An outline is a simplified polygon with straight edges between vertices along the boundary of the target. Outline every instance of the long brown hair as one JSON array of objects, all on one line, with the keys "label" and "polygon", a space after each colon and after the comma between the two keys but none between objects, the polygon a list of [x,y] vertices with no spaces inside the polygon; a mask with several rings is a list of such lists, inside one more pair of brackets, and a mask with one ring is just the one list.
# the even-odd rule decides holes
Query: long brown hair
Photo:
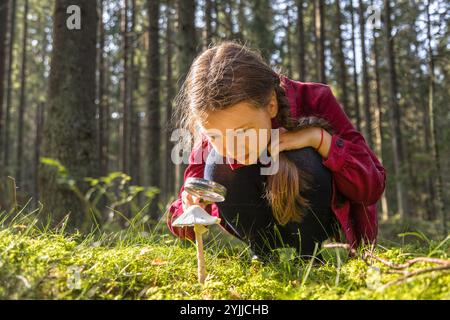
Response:
[{"label": "long brown hair", "polygon": [[[269,104],[273,90],[275,90],[278,107],[276,118],[277,123],[288,130],[298,130],[310,126],[320,126],[326,129],[331,129],[325,120],[315,117],[307,117],[297,120],[290,117],[290,108],[280,76],[280,70],[274,71],[264,60],[260,52],[249,48],[235,41],[225,41],[202,52],[193,62],[179,92],[175,98],[175,111],[172,119],[177,123],[177,127],[189,130],[193,136],[197,135],[196,125],[206,112],[224,109],[243,101],[250,103],[256,107],[263,108]],[[308,205],[307,201],[301,196],[300,191],[308,188],[307,182],[308,176],[299,170],[295,164],[282,151],[279,155],[279,168],[278,173],[268,176],[265,195],[271,206],[273,214],[278,223],[284,225],[291,220],[300,221],[304,210]]]}]

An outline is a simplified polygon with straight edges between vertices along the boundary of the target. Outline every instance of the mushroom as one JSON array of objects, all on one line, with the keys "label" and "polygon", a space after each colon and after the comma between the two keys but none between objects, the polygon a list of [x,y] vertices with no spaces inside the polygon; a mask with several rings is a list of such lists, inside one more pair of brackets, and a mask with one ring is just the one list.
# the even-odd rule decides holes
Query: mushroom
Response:
[{"label": "mushroom", "polygon": [[198,279],[199,283],[203,284],[205,280],[206,273],[205,262],[203,251],[203,241],[202,236],[208,229],[204,226],[207,226],[220,223],[220,218],[212,216],[206,212],[203,208],[197,205],[192,205],[181,215],[171,224],[176,227],[194,226],[195,239],[197,248],[198,272]]}]

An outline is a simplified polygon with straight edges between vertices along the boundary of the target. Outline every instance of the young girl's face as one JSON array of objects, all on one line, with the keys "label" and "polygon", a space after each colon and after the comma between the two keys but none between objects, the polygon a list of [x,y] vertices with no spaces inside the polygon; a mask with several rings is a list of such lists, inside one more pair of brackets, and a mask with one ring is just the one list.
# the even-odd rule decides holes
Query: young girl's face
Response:
[{"label": "young girl's face", "polygon": [[271,119],[276,116],[278,109],[275,91],[269,103],[266,107],[259,108],[254,106],[247,102],[241,102],[221,110],[217,110],[208,112],[205,118],[201,120],[200,129],[206,136],[216,151],[223,156],[228,156],[229,158],[237,160],[237,162],[248,165],[256,163],[257,159],[266,148],[270,140],[271,128]]}]

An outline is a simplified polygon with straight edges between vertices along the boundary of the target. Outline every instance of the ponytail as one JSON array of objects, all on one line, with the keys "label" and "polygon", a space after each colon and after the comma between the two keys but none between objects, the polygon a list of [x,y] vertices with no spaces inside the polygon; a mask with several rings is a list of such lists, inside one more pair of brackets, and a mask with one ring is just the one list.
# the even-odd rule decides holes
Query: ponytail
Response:
[{"label": "ponytail", "polygon": [[[275,175],[268,175],[265,193],[265,197],[268,201],[272,209],[273,216],[280,225],[284,225],[291,221],[301,222],[304,212],[309,206],[308,201],[302,196],[300,192],[310,188],[309,182],[310,178],[306,172],[302,172],[293,161],[289,159],[285,152],[280,152],[279,157],[279,170]],[[317,117],[312,116],[300,118],[297,122],[298,126],[291,130],[298,130],[310,127],[321,127],[332,134],[333,130],[327,121]]]}]

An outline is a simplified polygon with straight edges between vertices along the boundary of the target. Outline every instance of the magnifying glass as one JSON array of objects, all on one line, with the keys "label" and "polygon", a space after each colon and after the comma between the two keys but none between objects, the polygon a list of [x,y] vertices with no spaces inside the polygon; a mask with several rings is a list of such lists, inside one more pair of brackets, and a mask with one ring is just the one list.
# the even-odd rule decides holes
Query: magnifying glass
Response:
[{"label": "magnifying glass", "polygon": [[202,201],[200,202],[207,203],[224,202],[227,190],[224,186],[216,182],[202,178],[190,177],[186,179],[184,186],[184,190],[190,194],[200,198]]}]

